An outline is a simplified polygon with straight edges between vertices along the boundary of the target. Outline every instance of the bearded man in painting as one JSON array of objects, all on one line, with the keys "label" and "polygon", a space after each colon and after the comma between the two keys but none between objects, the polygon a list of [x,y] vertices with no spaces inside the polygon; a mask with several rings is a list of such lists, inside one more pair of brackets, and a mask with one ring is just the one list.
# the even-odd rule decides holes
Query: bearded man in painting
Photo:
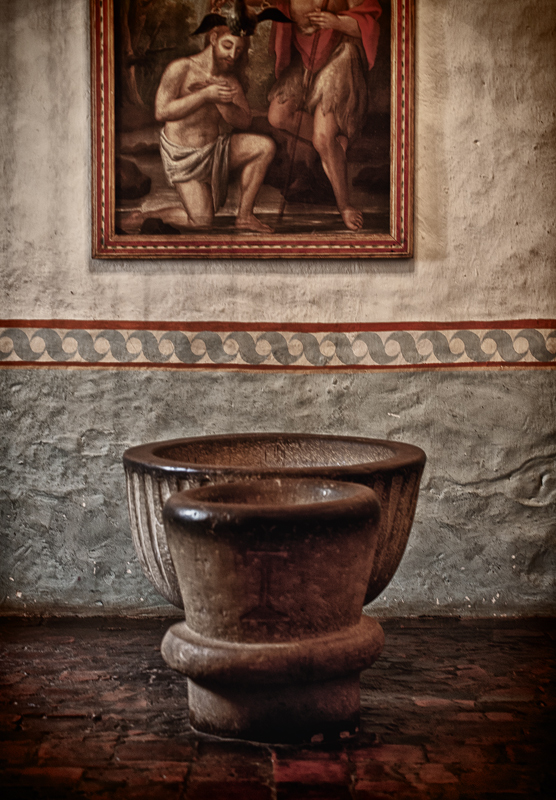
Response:
[{"label": "bearded man in painting", "polygon": [[171,62],[164,72],[156,95],[155,108],[156,120],[165,123],[161,136],[161,155],[167,179],[177,190],[185,210],[184,218],[171,220],[182,226],[211,229],[216,211],[225,203],[230,172],[239,172],[240,197],[235,226],[238,230],[268,233],[272,230],[253,214],[254,203],[275,152],[275,145],[271,137],[247,132],[222,133],[225,126],[247,131],[253,119],[240,79],[242,65],[247,56],[249,37],[232,35],[228,27],[224,25],[211,29],[206,47],[200,53]]},{"label": "bearded man in painting", "polygon": [[[325,172],[331,184],[343,222],[349,230],[356,231],[362,227],[363,219],[361,212],[350,204],[346,151],[350,140],[361,132],[367,111],[367,75],[374,64],[378,42],[381,7],[378,0],[272,0],[272,4],[293,20],[293,24],[273,24],[271,44],[276,54],[275,72],[277,80],[271,91],[268,118],[273,126],[313,144],[320,157]],[[248,0],[249,5],[255,5],[259,0]]]}]

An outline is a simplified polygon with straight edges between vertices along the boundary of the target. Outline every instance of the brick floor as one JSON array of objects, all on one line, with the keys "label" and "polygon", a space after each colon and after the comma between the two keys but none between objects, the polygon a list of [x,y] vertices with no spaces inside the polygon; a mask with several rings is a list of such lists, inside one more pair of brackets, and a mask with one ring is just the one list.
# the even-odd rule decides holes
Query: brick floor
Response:
[{"label": "brick floor", "polygon": [[41,798],[102,800],[108,798],[163,800],[401,800],[486,800],[556,798],[555,762],[554,620],[484,620],[430,619],[385,621],[386,645],[380,660],[362,676],[362,729],[359,737],[332,745],[272,746],[222,740],[193,733],[188,723],[185,678],[169,669],[160,657],[159,646],[167,620],[88,619],[0,619],[0,796],[1,800]]}]

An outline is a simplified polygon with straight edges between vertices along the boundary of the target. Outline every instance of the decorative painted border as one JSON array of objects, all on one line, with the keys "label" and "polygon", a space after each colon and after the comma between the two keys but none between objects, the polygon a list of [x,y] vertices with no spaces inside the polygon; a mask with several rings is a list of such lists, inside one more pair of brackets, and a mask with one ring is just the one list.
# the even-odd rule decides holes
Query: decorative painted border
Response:
[{"label": "decorative painted border", "polygon": [[556,365],[556,320],[523,320],[499,322],[409,323],[401,324],[252,324],[209,322],[182,323],[57,320],[0,320],[0,367],[47,366],[59,367],[150,368],[292,370],[360,370],[481,367],[552,367]]},{"label": "decorative painted border", "polygon": [[414,78],[415,0],[392,0],[391,37],[391,121],[390,230],[383,234],[345,232],[314,234],[232,234],[228,238],[212,233],[194,233],[183,235],[121,235],[116,232],[115,217],[115,117],[114,0],[90,0],[91,18],[92,182],[92,254],[94,258],[118,259],[225,258],[297,259],[302,258],[339,259],[368,258],[407,258],[413,256],[414,126]]}]

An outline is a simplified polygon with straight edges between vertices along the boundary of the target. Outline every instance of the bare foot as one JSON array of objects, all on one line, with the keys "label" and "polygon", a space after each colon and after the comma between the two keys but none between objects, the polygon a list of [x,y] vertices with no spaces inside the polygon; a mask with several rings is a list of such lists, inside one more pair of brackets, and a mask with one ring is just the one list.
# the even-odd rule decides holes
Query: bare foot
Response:
[{"label": "bare foot", "polygon": [[249,231],[261,233],[274,233],[273,229],[269,226],[263,223],[253,215],[250,215],[244,218],[236,218],[235,227],[238,230]]},{"label": "bare foot", "polygon": [[349,206],[340,211],[343,220],[346,227],[354,232],[362,228],[363,222],[363,214],[358,210]]}]

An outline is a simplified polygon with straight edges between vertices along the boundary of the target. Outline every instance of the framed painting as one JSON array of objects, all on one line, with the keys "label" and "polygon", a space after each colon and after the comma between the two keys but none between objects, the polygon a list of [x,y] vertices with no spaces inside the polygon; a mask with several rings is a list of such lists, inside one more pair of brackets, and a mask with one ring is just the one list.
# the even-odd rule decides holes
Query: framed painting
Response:
[{"label": "framed painting", "polygon": [[91,0],[92,28],[93,217],[93,256],[99,258],[376,258],[412,256],[413,239],[414,0],[104,0]]}]

